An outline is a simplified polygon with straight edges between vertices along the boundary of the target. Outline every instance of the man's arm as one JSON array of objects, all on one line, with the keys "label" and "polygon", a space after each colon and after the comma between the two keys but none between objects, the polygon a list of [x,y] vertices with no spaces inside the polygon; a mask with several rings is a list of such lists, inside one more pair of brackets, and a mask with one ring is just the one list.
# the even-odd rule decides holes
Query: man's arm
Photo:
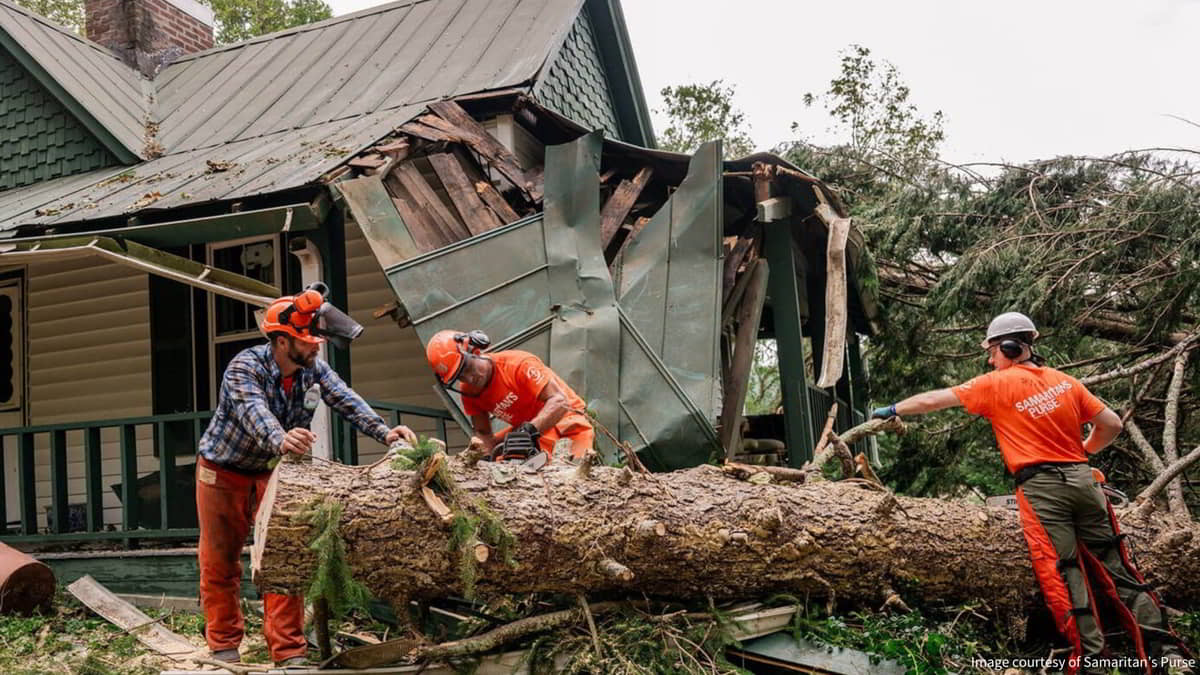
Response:
[{"label": "man's arm", "polygon": [[945,389],[933,390],[911,396],[893,405],[876,409],[872,414],[872,418],[885,418],[896,416],[920,415],[948,408],[962,406],[962,403],[956,394],[950,388]]},{"label": "man's arm", "polygon": [[570,411],[566,396],[561,392],[553,380],[547,382],[538,396],[538,400],[543,402],[542,408],[534,417],[531,422],[539,433],[543,433],[555,425]]},{"label": "man's arm", "polygon": [[1092,425],[1092,429],[1083,443],[1084,450],[1089,455],[1101,450],[1120,434],[1123,428],[1122,419],[1110,408],[1106,407],[1098,415],[1089,421]]},{"label": "man's arm", "polygon": [[480,413],[471,415],[472,427],[475,433],[474,438],[478,439],[486,450],[490,452],[495,446],[498,441],[498,437],[492,433],[492,429],[489,415],[485,413]]}]

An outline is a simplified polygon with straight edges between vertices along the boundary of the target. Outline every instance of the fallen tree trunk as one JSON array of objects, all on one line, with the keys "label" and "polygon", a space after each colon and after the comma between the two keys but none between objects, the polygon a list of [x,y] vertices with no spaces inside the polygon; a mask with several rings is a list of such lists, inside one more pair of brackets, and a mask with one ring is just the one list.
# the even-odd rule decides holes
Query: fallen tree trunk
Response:
[{"label": "fallen tree trunk", "polygon": [[[956,501],[900,497],[860,481],[775,484],[740,480],[711,465],[665,474],[638,474],[625,469],[595,467],[583,476],[571,465],[555,462],[536,473],[455,457],[446,466],[457,487],[444,497],[458,513],[493,513],[513,540],[505,556],[507,538],[474,533],[499,551],[480,563],[471,553],[479,539],[458,535],[468,546],[452,546],[452,530],[423,500],[413,471],[396,471],[386,462],[368,467],[280,462],[259,510],[252,560],[254,578],[263,591],[290,593],[305,591],[315,570],[315,554],[307,547],[313,536],[306,514],[319,500],[334,500],[344,506],[339,527],[353,575],[379,597],[401,607],[406,601],[462,594],[469,583],[483,593],[578,593],[633,592],[659,596],[735,598],[786,592],[822,596],[873,606],[895,601],[986,602],[1001,616],[1020,616],[1026,611],[1035,585],[1015,512]],[[1143,517],[1128,511],[1124,526],[1144,571],[1174,603],[1192,605],[1200,599],[1200,530],[1195,523],[1155,512]]]}]

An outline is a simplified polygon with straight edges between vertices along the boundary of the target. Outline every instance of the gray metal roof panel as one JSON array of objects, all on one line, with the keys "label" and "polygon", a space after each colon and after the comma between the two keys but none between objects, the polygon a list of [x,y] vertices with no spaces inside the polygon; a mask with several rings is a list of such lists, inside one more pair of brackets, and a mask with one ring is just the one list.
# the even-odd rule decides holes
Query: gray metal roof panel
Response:
[{"label": "gray metal roof panel", "polygon": [[140,156],[145,140],[145,123],[150,105],[145,79],[108,50],[71,33],[41,17],[6,0],[0,0],[0,28],[15,41],[58,83],[129,151]]},{"label": "gray metal roof panel", "polygon": [[[0,193],[0,232],[24,225],[60,224],[164,210],[217,201],[236,200],[311,184],[350,155],[386,136],[393,128],[417,115],[423,106],[408,107],[320,124],[298,131],[287,131],[219,146],[170,155],[119,170],[101,170]],[[152,200],[145,196],[158,193]]]},{"label": "gray metal roof panel", "polygon": [[[408,0],[184,57],[167,68],[155,81],[159,93],[154,115],[161,123],[160,139],[169,154],[436,99],[530,82],[570,29],[582,0]],[[309,46],[301,52],[291,48],[300,41]]]}]

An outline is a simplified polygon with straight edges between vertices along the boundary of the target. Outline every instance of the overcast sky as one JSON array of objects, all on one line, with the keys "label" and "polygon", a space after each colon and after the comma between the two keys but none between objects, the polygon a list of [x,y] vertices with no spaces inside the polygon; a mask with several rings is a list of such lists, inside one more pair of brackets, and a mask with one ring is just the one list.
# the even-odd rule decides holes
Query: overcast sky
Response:
[{"label": "overcast sky", "polygon": [[[1200,123],[1200,0],[1009,0],[1005,2],[908,0],[621,0],[649,106],[660,108],[662,86],[720,79],[736,87],[735,103],[745,112],[755,142],[762,150],[791,137],[790,123],[799,121],[803,134],[818,142],[831,140],[823,112],[803,108],[804,92],[822,92],[838,71],[839,52],[852,44],[862,44],[876,57],[892,62],[913,91],[912,99],[923,112],[942,111],[945,116],[944,156],[954,161],[1021,161],[1064,154],[1103,154],[1133,148],[1159,146],[1200,148],[1200,128],[1169,117],[1174,114]],[[330,0],[336,15],[382,3],[370,0]],[[656,130],[664,125],[660,115],[653,116]]]}]

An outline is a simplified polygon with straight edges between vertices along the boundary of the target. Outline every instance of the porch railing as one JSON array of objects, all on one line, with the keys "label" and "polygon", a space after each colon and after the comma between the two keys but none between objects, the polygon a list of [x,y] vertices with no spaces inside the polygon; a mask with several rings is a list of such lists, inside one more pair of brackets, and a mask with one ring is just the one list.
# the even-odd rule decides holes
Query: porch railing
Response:
[{"label": "porch railing", "polygon": [[[194,455],[199,439],[212,415],[211,410],[194,412],[0,429],[0,540],[11,542],[60,542],[99,540],[125,540],[127,545],[142,539],[195,539],[198,535],[194,512],[194,464],[176,460]],[[369,402],[392,426],[402,423],[414,425],[417,418],[439,438],[447,440],[447,421],[453,418],[444,410],[378,401]],[[357,448],[352,427],[334,414],[334,456],[346,464],[357,464]],[[104,500],[107,481],[120,503],[120,518],[106,521]],[[10,515],[8,493],[15,482],[17,510]],[[44,527],[39,527],[39,503],[46,503],[48,498]],[[38,480],[40,466],[48,466],[48,479]],[[15,462],[15,481],[6,480]]]}]

